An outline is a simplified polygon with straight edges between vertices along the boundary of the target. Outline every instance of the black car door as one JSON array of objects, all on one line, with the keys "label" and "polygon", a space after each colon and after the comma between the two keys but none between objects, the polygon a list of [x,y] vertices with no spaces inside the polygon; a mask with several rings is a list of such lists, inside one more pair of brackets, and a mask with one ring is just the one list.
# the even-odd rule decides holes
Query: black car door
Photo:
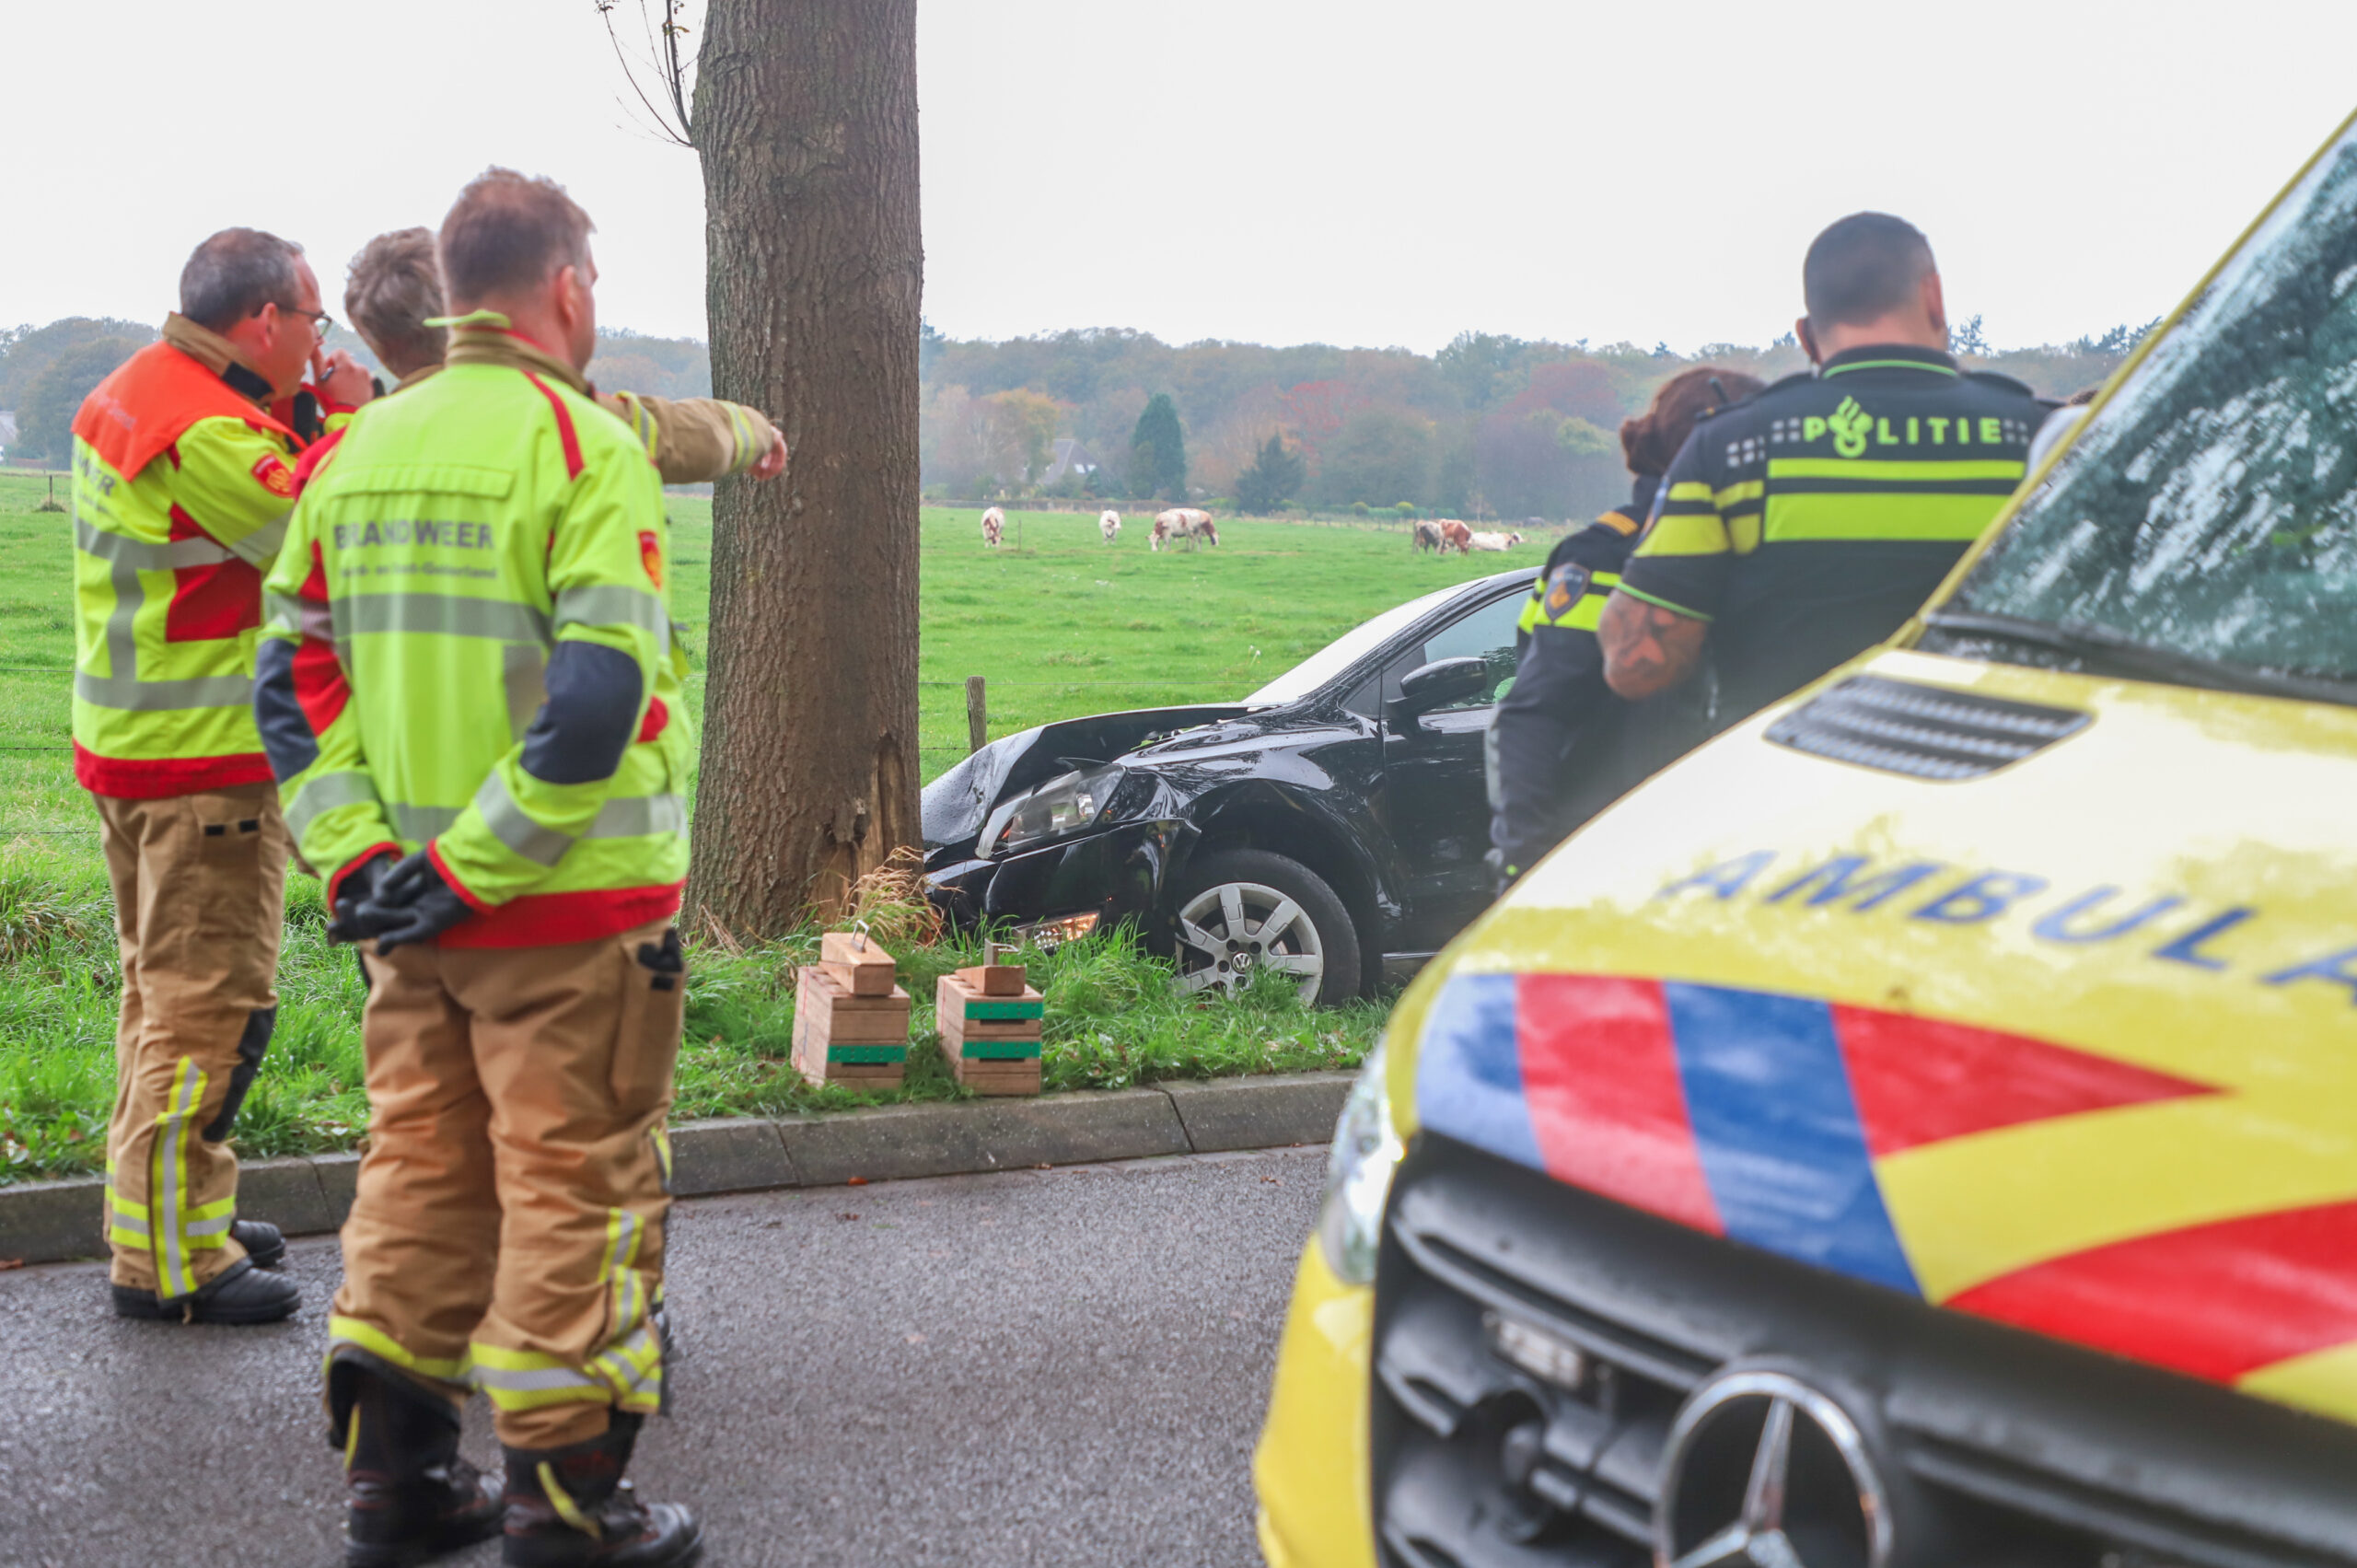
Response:
[{"label": "black car door", "polygon": [[1447,942],[1492,900],[1492,875],[1486,863],[1489,820],[1483,766],[1483,740],[1494,704],[1511,682],[1515,666],[1515,630],[1525,594],[1518,588],[1466,612],[1393,662],[1384,682],[1387,694],[1396,692],[1399,677],[1425,663],[1464,656],[1482,657],[1492,679],[1479,696],[1424,715],[1412,734],[1386,734],[1384,740],[1384,812],[1402,874],[1403,917],[1395,951],[1430,953]]}]

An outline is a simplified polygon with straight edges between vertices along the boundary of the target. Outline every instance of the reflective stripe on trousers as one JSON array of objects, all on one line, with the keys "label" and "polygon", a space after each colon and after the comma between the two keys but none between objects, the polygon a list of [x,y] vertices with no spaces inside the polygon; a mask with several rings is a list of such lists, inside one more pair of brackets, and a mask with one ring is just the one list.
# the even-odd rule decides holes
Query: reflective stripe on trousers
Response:
[{"label": "reflective stripe on trousers", "polygon": [[192,1209],[187,1203],[189,1179],[187,1139],[192,1135],[191,1121],[203,1099],[207,1075],[185,1056],[178,1063],[166,1109],[158,1115],[150,1177],[149,1237],[158,1278],[158,1295],[167,1301],[192,1295],[197,1286],[189,1253],[224,1246],[234,1216],[234,1197]]},{"label": "reflective stripe on trousers", "polygon": [[650,1412],[660,1408],[663,1351],[653,1324],[644,1321],[583,1365],[543,1353],[515,1350],[477,1342],[471,1345],[472,1382],[501,1410],[518,1411],[567,1402],[606,1402],[626,1411]]},{"label": "reflective stripe on trousers", "polygon": [[337,1347],[348,1345],[430,1380],[451,1384],[469,1383],[473,1367],[470,1357],[448,1360],[414,1355],[384,1332],[367,1322],[343,1316],[331,1316],[329,1362],[332,1362]]}]

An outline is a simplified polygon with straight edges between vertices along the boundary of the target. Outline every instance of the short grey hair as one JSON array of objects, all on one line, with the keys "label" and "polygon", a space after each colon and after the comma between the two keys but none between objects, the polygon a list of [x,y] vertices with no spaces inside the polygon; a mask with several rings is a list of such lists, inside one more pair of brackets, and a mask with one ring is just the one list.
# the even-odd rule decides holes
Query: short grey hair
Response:
[{"label": "short grey hair", "polygon": [[213,234],[192,252],[180,279],[180,314],[215,332],[225,331],[269,303],[293,308],[297,292],[296,260],[304,254],[300,246],[262,230],[235,226]]}]

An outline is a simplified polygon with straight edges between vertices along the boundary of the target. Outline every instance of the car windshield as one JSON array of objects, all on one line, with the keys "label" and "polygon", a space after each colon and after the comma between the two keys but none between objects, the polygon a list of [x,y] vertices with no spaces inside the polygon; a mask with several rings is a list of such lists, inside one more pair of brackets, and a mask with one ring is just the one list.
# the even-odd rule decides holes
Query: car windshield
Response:
[{"label": "car windshield", "polygon": [[2084,430],[1946,604],[1934,610],[1927,646],[1962,648],[2015,662],[2128,665],[2124,672],[2197,684],[2236,685],[2235,676],[2291,678],[2331,697],[2333,682],[2357,681],[2357,133],[2344,133],[2222,270],[2186,315]]},{"label": "car windshield", "polygon": [[1248,706],[1275,706],[1298,701],[1339,676],[1344,669],[1464,589],[1462,584],[1435,591],[1392,609],[1361,624],[1242,700]]}]

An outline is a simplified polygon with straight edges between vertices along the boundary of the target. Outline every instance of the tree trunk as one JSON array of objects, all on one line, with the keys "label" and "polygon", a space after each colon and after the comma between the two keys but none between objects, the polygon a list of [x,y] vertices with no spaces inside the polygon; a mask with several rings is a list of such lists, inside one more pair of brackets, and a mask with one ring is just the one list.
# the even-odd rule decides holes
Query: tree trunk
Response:
[{"label": "tree trunk", "polygon": [[706,706],[689,893],[691,929],[714,921],[738,935],[778,935],[811,912],[833,914],[848,884],[918,837],[918,350],[922,270],[913,0],[712,0],[699,62],[693,131],[706,181],[711,357],[716,395],[763,409],[778,420],[792,449],[787,475],[772,482],[722,482],[715,495]]}]

